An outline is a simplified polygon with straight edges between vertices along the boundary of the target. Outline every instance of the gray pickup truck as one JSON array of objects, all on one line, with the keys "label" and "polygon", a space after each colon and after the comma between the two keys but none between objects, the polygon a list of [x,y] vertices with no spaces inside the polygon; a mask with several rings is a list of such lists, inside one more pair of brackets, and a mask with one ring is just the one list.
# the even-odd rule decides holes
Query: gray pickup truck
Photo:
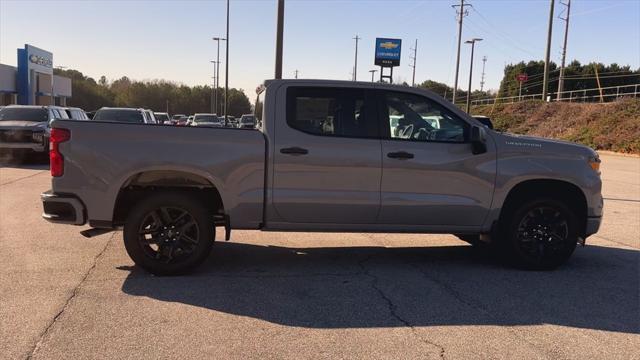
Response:
[{"label": "gray pickup truck", "polygon": [[432,92],[415,88],[383,84],[312,80],[274,80],[265,82],[263,120],[261,129],[178,127],[97,121],[56,120],[52,123],[51,146],[52,190],[42,194],[45,219],[57,223],[91,226],[86,236],[123,228],[124,246],[135,263],[152,273],[167,275],[188,272],[206,259],[213,245],[216,226],[225,226],[227,240],[232,229],[335,232],[450,233],[472,243],[491,243],[517,266],[532,269],[552,269],[567,261],[577,245],[599,229],[603,206],[598,154],[588,147],[560,141],[504,134],[494,131]]}]

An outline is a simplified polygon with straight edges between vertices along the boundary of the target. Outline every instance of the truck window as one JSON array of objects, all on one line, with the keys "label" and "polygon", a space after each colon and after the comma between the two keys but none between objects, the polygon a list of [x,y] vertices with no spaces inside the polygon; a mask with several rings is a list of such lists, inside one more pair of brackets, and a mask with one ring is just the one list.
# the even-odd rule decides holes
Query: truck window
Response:
[{"label": "truck window", "polygon": [[335,136],[361,138],[374,138],[378,136],[378,128],[373,108],[364,90],[320,87],[316,88],[308,87],[292,87],[287,90],[287,122],[290,127],[310,134],[328,136]]},{"label": "truck window", "polygon": [[386,119],[389,126],[389,138],[397,140],[452,142],[466,142],[469,125],[450,111],[435,101],[422,96],[406,93],[387,91],[384,95],[385,106],[382,107],[381,119]]}]

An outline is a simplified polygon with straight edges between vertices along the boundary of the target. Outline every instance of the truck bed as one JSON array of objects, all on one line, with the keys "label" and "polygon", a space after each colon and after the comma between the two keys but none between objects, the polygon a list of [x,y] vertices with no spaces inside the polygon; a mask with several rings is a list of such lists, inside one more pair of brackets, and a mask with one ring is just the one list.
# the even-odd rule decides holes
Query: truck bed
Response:
[{"label": "truck bed", "polygon": [[58,193],[71,193],[77,196],[87,210],[86,219],[93,223],[110,222],[113,217],[113,211],[120,189],[140,173],[167,172],[195,174],[209,182],[219,190],[226,212],[231,217],[233,228],[258,228],[262,220],[265,177],[265,138],[261,131],[241,129],[184,127],[87,121],[56,120],[52,124],[53,128],[70,129],[72,139],[59,145],[65,160],[64,176],[52,178],[52,184]]}]

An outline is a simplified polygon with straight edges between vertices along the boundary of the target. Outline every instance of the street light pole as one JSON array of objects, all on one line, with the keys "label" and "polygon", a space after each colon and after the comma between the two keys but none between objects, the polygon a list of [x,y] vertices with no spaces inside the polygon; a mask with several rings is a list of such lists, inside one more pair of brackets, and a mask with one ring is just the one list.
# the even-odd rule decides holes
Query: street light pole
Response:
[{"label": "street light pole", "polygon": [[472,82],[473,62],[474,52],[475,42],[478,42],[484,40],[480,38],[473,38],[473,39],[465,41],[465,43],[470,44],[471,44],[471,57],[470,62],[469,79],[467,96],[466,103],[466,112],[469,113],[470,111],[470,106],[471,92]]},{"label": "street light pole", "polygon": [[227,0],[226,15],[226,41],[227,41],[225,49],[226,50],[225,63],[225,80],[224,103],[224,107],[225,127],[228,123],[228,116],[227,112],[228,104],[228,90],[229,68],[229,8],[230,0]]},{"label": "street light pole", "polygon": [[369,70],[369,71],[371,74],[371,82],[374,82],[374,77],[375,73],[379,70],[375,70],[376,69],[372,70]]},{"label": "street light pole", "polygon": [[275,73],[275,79],[282,79],[282,66],[283,44],[283,33],[284,9],[285,5],[284,0],[278,0],[277,13],[277,23],[276,46]]}]

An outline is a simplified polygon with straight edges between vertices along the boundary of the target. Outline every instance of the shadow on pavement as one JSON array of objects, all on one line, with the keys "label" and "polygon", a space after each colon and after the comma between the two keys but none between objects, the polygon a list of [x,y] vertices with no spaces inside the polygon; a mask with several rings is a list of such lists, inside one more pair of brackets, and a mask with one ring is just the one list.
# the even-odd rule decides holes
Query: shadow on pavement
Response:
[{"label": "shadow on pavement", "polygon": [[595,246],[580,247],[567,265],[551,272],[529,272],[504,267],[470,246],[391,248],[376,247],[292,248],[231,243],[217,243],[212,256],[200,271],[190,276],[174,277],[153,277],[136,267],[123,269],[131,271],[121,288],[127,294],[186,304],[231,314],[250,317],[288,326],[319,328],[352,328],[455,325],[527,325],[550,324],[572,327],[630,333],[640,333],[639,294],[639,251]]},{"label": "shadow on pavement", "polygon": [[44,170],[49,168],[49,162],[48,153],[44,154],[24,152],[14,152],[0,151],[0,167],[11,168]]}]

